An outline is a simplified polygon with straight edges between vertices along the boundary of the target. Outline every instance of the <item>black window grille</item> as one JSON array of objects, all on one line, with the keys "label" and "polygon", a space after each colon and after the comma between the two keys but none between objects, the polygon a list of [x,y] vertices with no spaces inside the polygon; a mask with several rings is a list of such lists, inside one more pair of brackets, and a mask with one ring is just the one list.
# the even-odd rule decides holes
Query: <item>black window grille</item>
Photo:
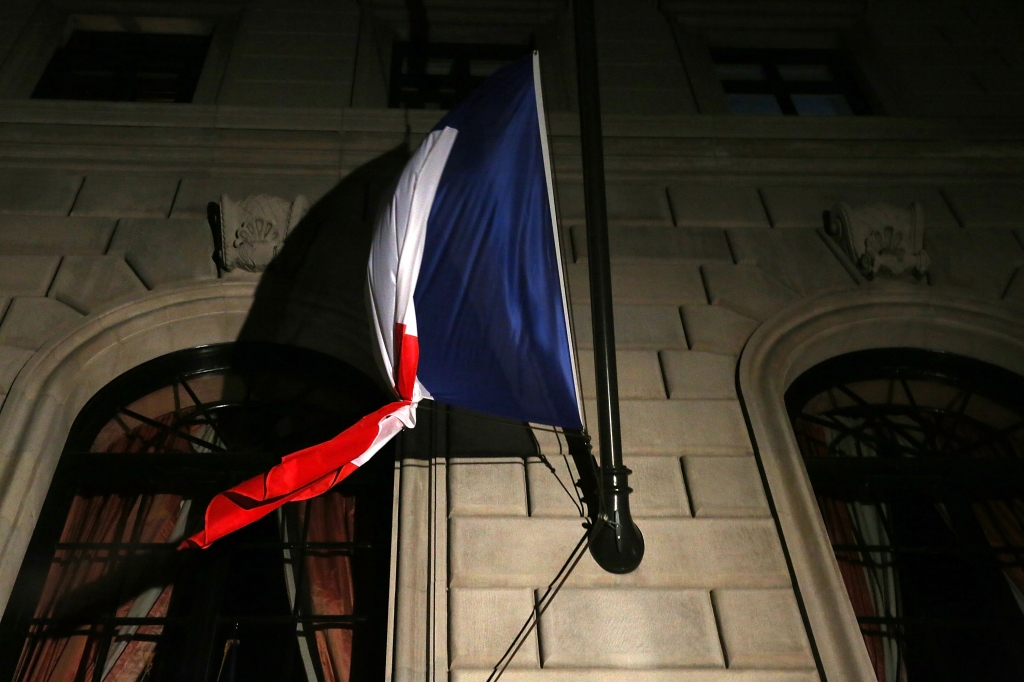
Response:
[{"label": "black window grille", "polygon": [[329,493],[310,501],[293,503],[204,550],[177,550],[179,542],[203,527],[203,509],[214,494],[274,465],[282,455],[330,438],[385,401],[372,382],[327,356],[281,346],[228,344],[180,352],[146,363],[113,381],[87,404],[74,424],[0,628],[0,680],[49,680],[46,671],[59,658],[71,670],[58,679],[156,681],[301,680],[379,680],[384,678],[388,603],[394,452],[385,449]]},{"label": "black window grille", "polygon": [[210,44],[210,36],[126,32],[74,31],[65,44],[56,51],[32,95],[36,99],[188,103],[192,100]]},{"label": "black window grille", "polygon": [[843,52],[839,50],[785,49],[711,49],[711,56],[726,95],[729,110],[736,114],[822,116],[867,115],[873,113]]},{"label": "black window grille", "polygon": [[390,108],[427,109],[452,109],[497,69],[530,53],[533,47],[527,45],[479,44],[457,43],[426,43],[410,41],[394,42],[392,55],[389,102]]},{"label": "black window grille", "polygon": [[801,376],[786,393],[790,416],[827,531],[879,682],[1024,679],[1024,508],[1024,379],[999,368],[959,356],[906,349],[859,352],[827,361]]}]

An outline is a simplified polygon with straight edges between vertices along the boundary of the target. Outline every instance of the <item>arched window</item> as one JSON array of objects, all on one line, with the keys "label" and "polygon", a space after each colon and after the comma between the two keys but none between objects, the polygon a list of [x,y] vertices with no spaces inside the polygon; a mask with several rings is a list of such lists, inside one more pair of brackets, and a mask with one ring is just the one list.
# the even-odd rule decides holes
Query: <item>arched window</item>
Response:
[{"label": "arched window", "polygon": [[954,355],[906,349],[855,352],[826,361],[800,376],[786,392],[787,407],[828,535],[879,682],[963,680],[1024,680],[1024,379],[994,366]]},{"label": "arched window", "polygon": [[309,351],[267,344],[229,344],[182,351],[150,361],[117,378],[88,402],[72,429],[3,619],[0,643],[0,679],[24,682],[298,680],[305,682],[383,679],[385,662],[394,458],[387,448],[329,493],[311,500],[292,504],[204,550],[177,551],[180,540],[202,528],[205,505],[217,493],[274,465],[281,456],[330,438],[387,400],[371,381],[337,360]]}]

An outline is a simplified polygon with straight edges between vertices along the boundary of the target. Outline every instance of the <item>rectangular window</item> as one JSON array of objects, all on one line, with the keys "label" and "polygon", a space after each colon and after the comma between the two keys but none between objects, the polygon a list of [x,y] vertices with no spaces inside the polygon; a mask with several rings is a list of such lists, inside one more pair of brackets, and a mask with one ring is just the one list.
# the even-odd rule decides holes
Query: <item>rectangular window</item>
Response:
[{"label": "rectangular window", "polygon": [[736,114],[818,116],[837,116],[868,115],[872,112],[842,52],[838,50],[792,49],[721,49],[710,50],[716,72],[726,94],[729,110]]},{"label": "rectangular window", "polygon": [[389,100],[389,107],[416,109],[452,109],[497,69],[530,53],[532,49],[530,45],[510,45],[443,43],[418,43],[407,41],[395,43],[393,48]]},{"label": "rectangular window", "polygon": [[57,50],[31,96],[36,99],[188,103],[192,100],[209,48],[211,36],[115,31],[75,30],[64,45]]}]

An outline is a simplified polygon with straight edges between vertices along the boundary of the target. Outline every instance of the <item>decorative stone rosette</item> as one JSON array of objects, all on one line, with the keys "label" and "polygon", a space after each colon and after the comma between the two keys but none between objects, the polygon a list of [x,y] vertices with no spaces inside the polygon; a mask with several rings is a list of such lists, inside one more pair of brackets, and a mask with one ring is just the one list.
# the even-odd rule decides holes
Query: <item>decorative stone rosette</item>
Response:
[{"label": "decorative stone rosette", "polygon": [[924,220],[922,207],[917,201],[905,208],[882,203],[853,206],[841,201],[831,212],[828,228],[828,233],[839,245],[865,278],[870,280],[877,277],[917,281],[923,279],[931,262],[923,247]]},{"label": "decorative stone rosette", "polygon": [[236,203],[224,193],[220,201],[221,265],[227,271],[238,269],[253,273],[262,272],[276,255],[293,228],[305,214],[309,207],[306,198],[300,195],[291,202],[278,197],[263,195],[250,196]]}]

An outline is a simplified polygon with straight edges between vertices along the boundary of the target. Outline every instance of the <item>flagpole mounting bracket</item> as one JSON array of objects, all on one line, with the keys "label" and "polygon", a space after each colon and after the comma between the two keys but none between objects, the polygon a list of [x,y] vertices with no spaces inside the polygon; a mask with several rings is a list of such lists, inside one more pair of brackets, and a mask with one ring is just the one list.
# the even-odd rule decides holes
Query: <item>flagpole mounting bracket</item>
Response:
[{"label": "flagpole mounting bracket", "polygon": [[584,432],[566,432],[569,449],[579,475],[577,485],[581,491],[590,521],[589,540],[590,551],[597,564],[610,573],[621,574],[632,572],[641,564],[645,549],[644,537],[632,518],[629,506],[629,495],[632,490],[628,484],[628,476],[633,472],[621,464],[598,468],[592,453],[590,436]]},{"label": "flagpole mounting bracket", "polygon": [[623,466],[608,469],[602,468],[602,492],[603,512],[592,526],[590,533],[590,552],[597,563],[606,571],[616,574],[630,573],[640,565],[644,556],[645,546],[643,535],[633,520],[629,508],[629,496],[628,475],[633,472]]}]

